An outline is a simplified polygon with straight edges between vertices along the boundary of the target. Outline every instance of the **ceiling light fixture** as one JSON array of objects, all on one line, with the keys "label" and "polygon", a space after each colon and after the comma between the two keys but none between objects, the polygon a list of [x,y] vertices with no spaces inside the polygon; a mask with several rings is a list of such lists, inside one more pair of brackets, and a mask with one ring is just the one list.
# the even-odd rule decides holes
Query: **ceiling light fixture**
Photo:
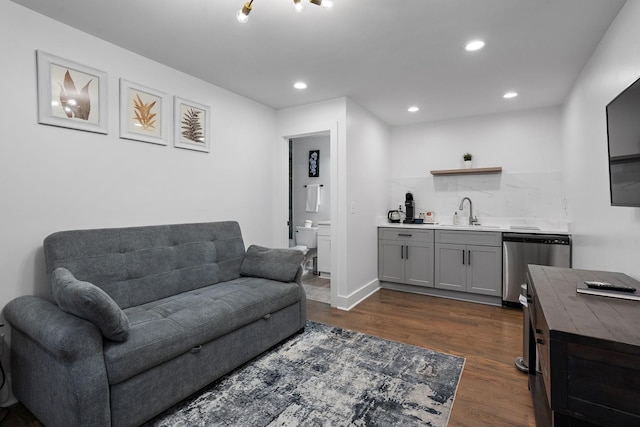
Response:
[{"label": "ceiling light fixture", "polygon": [[511,99],[514,98],[518,96],[518,92],[510,91],[511,92],[506,92],[503,96],[503,98],[507,99]]},{"label": "ceiling light fixture", "polygon": [[248,1],[250,2],[245,3],[245,4],[242,8],[237,11],[236,16],[238,22],[243,23],[247,22],[248,20],[248,16],[252,9],[252,6],[253,0]]},{"label": "ceiling light fixture", "polygon": [[473,51],[477,51],[481,49],[485,46],[485,42],[481,40],[472,40],[465,45],[465,50],[468,51],[472,52]]},{"label": "ceiling light fixture", "polygon": [[[245,3],[243,7],[237,11],[236,16],[238,22],[243,23],[248,22],[248,16],[252,9],[252,4],[254,0],[251,0]],[[333,7],[333,2],[330,0],[309,0],[310,3],[330,9]],[[303,6],[301,0],[293,0],[294,5],[294,9],[300,14],[303,10]]]},{"label": "ceiling light fixture", "polygon": [[410,106],[412,107],[409,107],[407,111],[413,113],[418,112],[420,110],[419,107],[415,106]]},{"label": "ceiling light fixture", "polygon": [[303,82],[297,82],[294,84],[294,88],[299,90],[303,90],[307,88],[307,84]]}]

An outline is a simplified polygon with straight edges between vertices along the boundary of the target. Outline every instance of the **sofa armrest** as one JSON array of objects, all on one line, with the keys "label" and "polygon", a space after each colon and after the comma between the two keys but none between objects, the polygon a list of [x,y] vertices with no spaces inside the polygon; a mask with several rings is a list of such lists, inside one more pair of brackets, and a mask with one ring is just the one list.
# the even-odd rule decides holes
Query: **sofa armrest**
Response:
[{"label": "sofa armrest", "polygon": [[12,327],[19,330],[24,334],[43,347],[53,355],[67,361],[77,359],[98,353],[102,354],[103,337],[100,331],[93,323],[62,311],[59,307],[49,301],[33,296],[22,296],[13,300],[5,307],[4,312],[5,317]]},{"label": "sofa armrest", "polygon": [[62,311],[52,302],[32,296],[22,296],[11,301],[4,309],[4,316],[11,326],[11,364],[12,388],[15,396],[46,426],[111,426],[111,421],[108,378],[104,361],[102,333],[93,323]]},{"label": "sofa armrest", "polygon": [[301,264],[300,266],[299,266],[294,279],[293,282],[297,283],[298,285],[302,286],[302,275],[304,274],[304,270]]}]

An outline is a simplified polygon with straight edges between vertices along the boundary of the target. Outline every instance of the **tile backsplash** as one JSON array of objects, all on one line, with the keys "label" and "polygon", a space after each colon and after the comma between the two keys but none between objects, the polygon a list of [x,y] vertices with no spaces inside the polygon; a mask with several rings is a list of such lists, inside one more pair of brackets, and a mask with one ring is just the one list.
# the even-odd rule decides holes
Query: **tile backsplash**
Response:
[{"label": "tile backsplash", "polygon": [[[404,202],[406,191],[412,192],[415,200],[416,213],[430,211],[435,212],[435,222],[450,223],[455,212],[458,208],[463,197],[469,197],[473,203],[473,213],[485,225],[508,222],[512,224],[543,225],[564,230],[567,226],[566,200],[563,191],[561,172],[543,172],[484,174],[410,177],[398,177],[392,179],[391,192],[392,197],[390,209],[394,209]],[[463,212],[459,212],[461,222],[467,220],[469,205],[465,202]]]}]

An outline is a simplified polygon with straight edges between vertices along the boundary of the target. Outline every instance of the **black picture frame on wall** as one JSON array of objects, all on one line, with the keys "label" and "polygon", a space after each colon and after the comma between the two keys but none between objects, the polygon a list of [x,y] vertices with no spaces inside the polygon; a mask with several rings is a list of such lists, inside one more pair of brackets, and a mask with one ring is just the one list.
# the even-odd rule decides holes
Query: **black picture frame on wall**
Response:
[{"label": "black picture frame on wall", "polygon": [[320,150],[309,150],[309,177],[320,177]]}]

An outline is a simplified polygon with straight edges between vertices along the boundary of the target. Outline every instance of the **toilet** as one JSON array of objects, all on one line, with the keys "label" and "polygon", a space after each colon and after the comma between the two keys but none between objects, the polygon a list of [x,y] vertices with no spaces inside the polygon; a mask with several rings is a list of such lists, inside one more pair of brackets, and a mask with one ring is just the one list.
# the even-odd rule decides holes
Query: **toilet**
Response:
[{"label": "toilet", "polygon": [[312,249],[317,247],[317,227],[296,226],[296,247],[304,247],[307,249]]},{"label": "toilet", "polygon": [[309,261],[312,260],[315,255],[317,246],[317,227],[296,226],[296,236],[295,240],[296,246],[293,248],[304,252],[305,256],[302,265],[305,270],[308,268]]}]

